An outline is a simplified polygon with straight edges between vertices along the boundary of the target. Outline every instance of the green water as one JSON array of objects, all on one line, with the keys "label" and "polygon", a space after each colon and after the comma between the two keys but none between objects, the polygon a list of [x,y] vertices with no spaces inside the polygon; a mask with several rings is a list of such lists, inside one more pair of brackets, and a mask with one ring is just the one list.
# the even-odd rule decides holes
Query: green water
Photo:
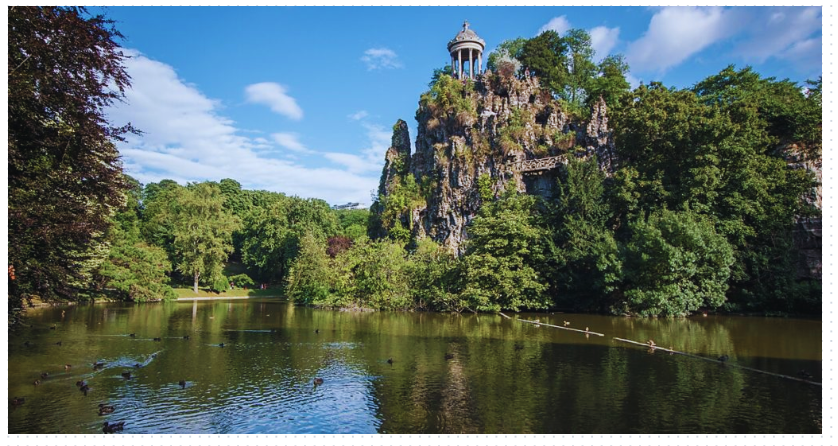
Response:
[{"label": "green water", "polygon": [[[603,333],[603,338],[503,319],[499,316],[414,313],[356,313],[309,309],[276,301],[251,299],[138,305],[110,304],[29,310],[28,327],[9,335],[9,433],[101,433],[103,421],[125,421],[124,433],[718,433],[822,433],[822,387],[740,369],[737,365],[794,376],[804,369],[821,382],[821,321],[746,317],[703,317],[677,320],[624,318],[573,314],[522,314],[518,316]],[[612,337],[628,338],[712,358],[729,355],[728,363],[711,362],[615,342]],[[114,414],[99,416],[99,403],[115,405]],[[82,379],[91,387],[86,397],[75,384]],[[23,405],[12,406],[12,397],[25,397]],[[106,363],[100,370],[91,365],[98,361]],[[312,385],[316,377],[324,379],[322,385]]]}]

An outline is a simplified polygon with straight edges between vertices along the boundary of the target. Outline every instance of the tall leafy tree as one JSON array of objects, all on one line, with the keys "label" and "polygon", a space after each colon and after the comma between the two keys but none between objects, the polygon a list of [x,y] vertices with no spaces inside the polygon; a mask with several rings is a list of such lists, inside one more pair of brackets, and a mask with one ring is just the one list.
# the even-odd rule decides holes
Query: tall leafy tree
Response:
[{"label": "tall leafy tree", "polygon": [[587,98],[589,85],[597,72],[597,67],[593,60],[594,51],[591,45],[591,38],[587,31],[580,29],[571,29],[562,38],[566,52],[565,56],[567,75],[563,91],[559,93],[566,101],[578,107],[584,104]]},{"label": "tall leafy tree", "polygon": [[536,198],[528,195],[518,195],[513,192],[509,192],[500,200],[484,204],[468,229],[470,235],[466,255],[463,261],[463,296],[475,311],[498,311],[502,309],[517,311],[521,308],[545,308],[551,303],[545,292],[546,288],[545,279],[541,269],[545,259],[545,243],[548,235],[536,210]]},{"label": "tall leafy tree", "polygon": [[542,85],[557,94],[564,92],[564,87],[567,81],[568,73],[565,54],[567,50],[566,43],[556,31],[548,30],[535,37],[526,41],[521,49],[520,60],[524,67],[540,78]]},{"label": "tall leafy tree", "polygon": [[177,270],[193,280],[193,290],[197,294],[199,281],[211,285],[220,278],[224,263],[233,249],[232,234],[240,227],[240,220],[224,208],[224,198],[218,185],[211,183],[197,183],[175,190],[170,206],[157,218],[167,220],[172,229],[173,243]]},{"label": "tall leafy tree", "polygon": [[587,87],[587,98],[586,103],[590,108],[601,96],[609,107],[609,111],[613,112],[613,109],[619,105],[619,99],[630,91],[630,85],[626,78],[629,68],[622,55],[609,55],[600,62],[597,68],[597,75],[590,80]]},{"label": "tall leafy tree", "polygon": [[117,127],[107,122],[104,109],[123,98],[130,79],[123,66],[125,57],[117,42],[122,36],[113,26],[113,22],[99,15],[91,16],[82,8],[58,7],[8,7],[8,170],[9,262],[15,271],[15,278],[9,282],[9,306],[14,307],[35,294],[43,298],[77,299],[79,292],[90,285],[91,277],[80,266],[96,256],[97,247],[103,243],[115,209],[121,206],[127,188],[114,142],[133,129],[129,126]]},{"label": "tall leafy tree", "polygon": [[548,269],[557,302],[567,307],[585,310],[606,310],[609,304],[608,298],[616,291],[620,284],[622,263],[614,233],[609,225],[613,212],[606,198],[605,189],[605,174],[600,170],[595,156],[586,160],[571,157],[558,182],[557,193],[551,211],[554,247],[552,260],[556,267]]}]

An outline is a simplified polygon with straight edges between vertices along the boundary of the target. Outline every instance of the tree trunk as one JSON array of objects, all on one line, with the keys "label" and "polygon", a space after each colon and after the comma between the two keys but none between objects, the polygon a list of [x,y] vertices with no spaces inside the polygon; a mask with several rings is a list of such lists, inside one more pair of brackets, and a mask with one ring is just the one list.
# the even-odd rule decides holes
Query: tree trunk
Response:
[{"label": "tree trunk", "polygon": [[196,271],[194,274],[194,282],[193,289],[195,294],[197,295],[198,293],[198,286],[199,276],[199,272]]}]

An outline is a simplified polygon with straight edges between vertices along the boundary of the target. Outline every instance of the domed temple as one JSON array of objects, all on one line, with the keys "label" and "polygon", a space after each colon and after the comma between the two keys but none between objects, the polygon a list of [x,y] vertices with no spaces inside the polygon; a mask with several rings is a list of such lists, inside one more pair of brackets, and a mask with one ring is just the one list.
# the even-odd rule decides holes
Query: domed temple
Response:
[{"label": "domed temple", "polygon": [[[482,54],[485,48],[485,41],[476,34],[473,30],[469,29],[469,24],[466,20],[463,24],[463,28],[448,44],[448,50],[451,56],[451,65],[456,77],[460,79],[468,78],[475,79],[478,75],[482,73]],[[468,65],[463,65],[464,60]]]}]

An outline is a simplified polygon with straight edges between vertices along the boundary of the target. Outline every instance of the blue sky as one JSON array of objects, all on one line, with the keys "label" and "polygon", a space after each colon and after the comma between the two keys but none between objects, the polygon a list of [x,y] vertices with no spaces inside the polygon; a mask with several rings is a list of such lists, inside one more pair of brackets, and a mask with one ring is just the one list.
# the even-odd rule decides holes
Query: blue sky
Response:
[{"label": "blue sky", "polygon": [[531,37],[546,29],[584,28],[591,33],[598,59],[612,53],[624,53],[631,68],[631,83],[659,81],[671,86],[687,87],[729,65],[752,65],[760,74],[802,82],[822,74],[821,8],[615,7],[412,7],[342,7],[320,8],[301,7],[221,8],[179,7],[114,7],[103,9],[127,38],[121,43],[133,57],[125,63],[133,84],[125,102],[108,111],[113,124],[131,122],[145,133],[119,145],[126,171],[143,183],[169,178],[181,182],[234,178],[248,189],[263,189],[324,199],[333,204],[355,201],[370,204],[370,192],[376,188],[393,124],[400,118],[408,122],[413,140],[416,134],[415,113],[420,93],[426,90],[432,71],[448,62],[446,45],[466,19],[487,44],[485,57],[499,42],[516,37]]}]

